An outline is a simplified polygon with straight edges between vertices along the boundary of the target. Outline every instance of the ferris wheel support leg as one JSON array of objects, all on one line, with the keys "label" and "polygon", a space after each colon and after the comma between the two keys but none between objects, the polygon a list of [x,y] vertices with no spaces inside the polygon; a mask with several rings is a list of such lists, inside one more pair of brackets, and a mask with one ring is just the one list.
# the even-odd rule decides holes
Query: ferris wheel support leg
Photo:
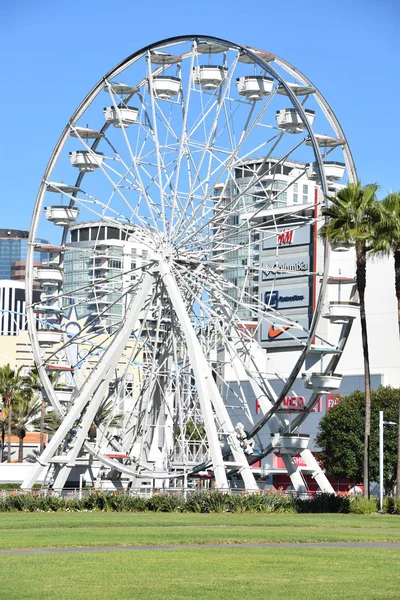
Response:
[{"label": "ferris wheel support leg", "polygon": [[[205,358],[189,317],[178,287],[168,265],[164,261],[160,261],[159,269],[185,335],[191,364],[196,377],[196,381],[208,440],[216,478],[217,487],[223,489],[228,487],[225,469],[223,462],[222,454],[213,415],[212,404],[220,424],[228,429],[228,439],[235,461],[238,465],[240,474],[247,490],[259,490],[244,452],[240,446],[226,408],[219,392],[209,365]],[[218,479],[215,465],[218,464]]]},{"label": "ferris wheel support leg", "polygon": [[305,482],[298,466],[295,462],[293,456],[289,454],[282,454],[282,458],[294,489],[298,494],[307,494],[307,488]]},{"label": "ferris wheel support leg", "polygon": [[314,456],[311,451],[307,448],[300,453],[301,456],[309,469],[312,470],[312,476],[318,484],[319,487],[322,492],[330,494],[336,494],[331,484]]},{"label": "ferris wheel support leg", "polygon": [[159,270],[185,336],[190,360],[195,376],[197,389],[205,428],[210,450],[217,489],[228,489],[228,483],[219,439],[213,413],[208,386],[208,380],[213,378],[199,342],[194,331],[179,289],[171,272],[168,264],[161,260],[159,264]]},{"label": "ferris wheel support leg", "polygon": [[48,445],[38,459],[31,472],[21,484],[21,489],[31,490],[43,467],[49,465],[56,454],[60,445],[72,428],[75,422],[81,415],[100,387],[106,386],[110,380],[117,365],[126,343],[139,317],[140,312],[150,292],[153,280],[153,275],[147,271],[132,300],[126,314],[124,325],[116,335],[90,375],[80,393],[75,399],[74,403]]}]

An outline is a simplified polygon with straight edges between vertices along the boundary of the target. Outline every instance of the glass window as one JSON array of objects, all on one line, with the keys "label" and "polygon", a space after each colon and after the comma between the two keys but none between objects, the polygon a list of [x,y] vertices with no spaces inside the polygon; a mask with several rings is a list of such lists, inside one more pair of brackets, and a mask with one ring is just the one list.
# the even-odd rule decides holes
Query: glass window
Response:
[{"label": "glass window", "polygon": [[119,229],[117,228],[112,227],[108,226],[107,229],[107,239],[116,239],[118,240],[120,236],[119,235]]},{"label": "glass window", "polygon": [[80,241],[88,241],[89,239],[89,228],[83,228],[79,230],[79,237]]}]

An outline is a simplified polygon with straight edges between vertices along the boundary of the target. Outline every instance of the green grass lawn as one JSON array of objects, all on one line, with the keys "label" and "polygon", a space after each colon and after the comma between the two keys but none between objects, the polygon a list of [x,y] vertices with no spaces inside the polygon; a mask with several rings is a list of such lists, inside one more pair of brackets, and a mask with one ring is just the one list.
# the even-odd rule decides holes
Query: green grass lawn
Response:
[{"label": "green grass lawn", "polygon": [[353,548],[227,548],[222,545],[228,542],[299,541],[400,541],[400,517],[373,515],[223,514],[95,513],[22,513],[0,514],[0,548],[13,548],[100,545],[222,543],[220,548],[179,549],[50,554],[0,555],[0,600],[38,600],[47,599],[102,600],[147,599],[151,600],[210,599],[271,600],[278,599],[388,599],[400,597],[400,551],[395,549]]},{"label": "green grass lawn", "polygon": [[214,548],[129,552],[116,551],[85,554],[1,556],[0,597],[9,600],[47,599],[104,600],[171,600],[248,599],[255,600],[356,599],[378,599],[386,600],[398,598],[400,585],[399,552],[394,550],[355,549],[295,549],[250,549]]},{"label": "green grass lawn", "polygon": [[325,514],[321,515],[297,514],[211,514],[140,513],[61,513],[0,513],[0,549],[66,546],[187,544],[192,543],[265,542],[360,541],[400,541],[400,520],[399,516]]}]

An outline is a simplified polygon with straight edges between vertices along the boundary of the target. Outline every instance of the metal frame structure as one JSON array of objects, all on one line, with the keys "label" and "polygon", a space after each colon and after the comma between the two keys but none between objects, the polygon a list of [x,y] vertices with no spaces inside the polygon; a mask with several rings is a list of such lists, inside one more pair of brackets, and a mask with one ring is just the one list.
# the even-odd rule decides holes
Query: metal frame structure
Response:
[{"label": "metal frame structure", "polygon": [[[165,39],[134,53],[107,73],[93,88],[70,118],[51,156],[37,196],[31,224],[26,271],[27,316],[33,352],[47,397],[64,420],[21,488],[31,489],[43,467],[48,467],[52,486],[62,489],[82,454],[135,483],[150,478],[167,486],[169,482],[209,468],[219,489],[228,489],[231,474],[238,474],[246,490],[259,489],[250,462],[279,448],[296,491],[304,491],[304,482],[292,457],[299,451],[324,492],[332,488],[298,430],[325,388],[315,387],[306,408],[291,425],[280,412],[281,404],[303,368],[317,338],[332,356],[324,372],[333,374],[351,327],[351,317],[341,327],[338,341],[327,342],[318,331],[329,275],[329,247],[323,248],[323,270],[308,273],[319,293],[307,331],[273,306],[265,306],[249,284],[263,272],[253,257],[264,229],[253,220],[262,209],[268,209],[275,236],[282,221],[276,202],[306,173],[306,162],[314,166],[321,195],[316,205],[327,203],[330,182],[326,174],[326,154],[343,150],[349,182],[357,180],[353,159],[340,126],[327,102],[306,77],[287,62],[271,54],[209,36],[193,35]],[[277,323],[289,323],[294,350],[279,393],[273,392],[265,366],[265,353],[258,340],[259,322]],[[78,247],[100,268],[93,267],[92,281],[65,291],[64,255],[77,249],[68,237],[80,209],[82,232],[90,218],[96,217],[97,236]],[[58,246],[53,246],[54,266],[38,274],[33,268],[34,241],[49,220],[62,228]],[[114,423],[121,399],[116,391],[132,369],[138,391],[118,428]],[[110,272],[111,256],[101,226],[119,230],[121,259],[117,275]],[[289,160],[297,161],[300,173],[280,192],[272,193],[277,169]],[[315,102],[332,135],[315,135],[305,103]],[[244,289],[225,275],[241,252],[246,252]],[[82,313],[87,309],[87,323],[71,336],[65,326],[65,314],[73,308]],[[72,392],[68,403],[62,403],[49,375],[50,369],[69,382]],[[252,161],[260,155],[259,165],[244,187],[235,182],[235,169]],[[273,124],[270,114],[282,98],[290,102],[289,125]],[[303,224],[317,226],[321,217],[301,206],[287,205],[286,218],[302,213]],[[127,245],[132,249],[144,248],[149,258],[138,266],[127,263]],[[264,414],[258,420],[254,417],[243,381],[247,381]],[[62,336],[46,354],[40,339],[56,329]],[[198,462],[176,459],[188,455],[189,445],[207,448]],[[107,93],[106,124],[97,127],[98,110],[104,89]],[[44,281],[45,293],[40,305],[32,298],[34,278]],[[267,424],[273,437],[270,444],[253,447],[259,433]],[[54,182],[54,176],[63,180],[71,166],[80,169],[74,185]],[[240,407],[247,425],[233,417],[227,399],[230,395]],[[53,192],[61,193],[62,205],[47,206],[44,220],[44,204]],[[99,422],[99,410],[110,399],[113,407],[105,422]],[[94,422],[98,430],[96,442],[90,442],[87,433]],[[44,333],[36,327],[39,312],[45,315]],[[89,307],[97,303],[96,318],[91,317]],[[227,363],[235,375],[225,376]],[[96,129],[88,128],[88,121],[96,121]],[[127,83],[116,82],[121,75]]]}]

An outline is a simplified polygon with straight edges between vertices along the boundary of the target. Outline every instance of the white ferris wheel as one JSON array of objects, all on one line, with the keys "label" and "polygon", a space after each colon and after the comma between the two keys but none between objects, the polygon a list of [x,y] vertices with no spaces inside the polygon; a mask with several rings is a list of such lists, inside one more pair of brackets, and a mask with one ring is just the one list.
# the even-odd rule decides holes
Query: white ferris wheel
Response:
[{"label": "white ferris wheel", "polygon": [[[322,206],[343,181],[357,181],[350,149],[333,111],[312,83],[292,65],[270,53],[207,36],[183,36],[158,42],[131,55],[106,74],[78,107],[64,129],[51,156],[36,199],[30,231],[27,272],[27,312],[33,351],[46,395],[63,422],[21,487],[30,489],[44,467],[48,467],[48,481],[56,490],[64,487],[74,467],[85,458],[138,487],[148,480],[163,488],[200,473],[214,476],[216,487],[227,490],[233,481],[250,491],[258,488],[259,482],[253,464],[279,450],[296,489],[302,492],[305,483],[293,457],[299,452],[323,491],[332,488],[308,447],[307,419],[322,394],[337,389],[341,378],[335,371],[357,309],[352,277],[340,277],[329,268],[329,251],[318,239]],[[300,411],[291,416],[282,407],[300,381],[308,392]],[[44,253],[46,264],[34,266],[34,253]],[[41,301],[33,302],[33,289],[42,288]],[[342,289],[336,302],[332,290]]]}]

